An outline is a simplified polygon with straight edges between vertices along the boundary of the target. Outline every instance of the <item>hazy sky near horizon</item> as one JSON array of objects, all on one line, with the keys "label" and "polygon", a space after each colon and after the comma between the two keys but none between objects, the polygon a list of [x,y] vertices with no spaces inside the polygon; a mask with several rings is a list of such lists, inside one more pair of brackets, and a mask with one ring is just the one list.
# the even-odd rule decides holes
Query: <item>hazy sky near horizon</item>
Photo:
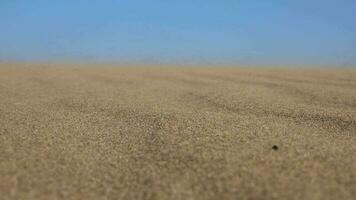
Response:
[{"label": "hazy sky near horizon", "polygon": [[0,0],[0,61],[46,61],[105,62],[164,62],[268,64],[324,64],[348,66],[356,64],[356,1],[352,0],[242,0],[179,0],[175,1],[157,0],[61,0],[54,1],[42,0]]}]

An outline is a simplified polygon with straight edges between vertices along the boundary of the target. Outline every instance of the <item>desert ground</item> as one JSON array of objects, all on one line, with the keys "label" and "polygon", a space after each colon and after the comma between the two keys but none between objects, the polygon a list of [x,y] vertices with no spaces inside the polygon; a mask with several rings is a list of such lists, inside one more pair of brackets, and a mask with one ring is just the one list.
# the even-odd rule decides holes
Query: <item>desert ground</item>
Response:
[{"label": "desert ground", "polygon": [[103,199],[171,199],[175,200],[244,199],[356,199],[356,70],[346,69],[297,69],[185,66],[126,66],[19,64],[0,64],[0,199]]}]

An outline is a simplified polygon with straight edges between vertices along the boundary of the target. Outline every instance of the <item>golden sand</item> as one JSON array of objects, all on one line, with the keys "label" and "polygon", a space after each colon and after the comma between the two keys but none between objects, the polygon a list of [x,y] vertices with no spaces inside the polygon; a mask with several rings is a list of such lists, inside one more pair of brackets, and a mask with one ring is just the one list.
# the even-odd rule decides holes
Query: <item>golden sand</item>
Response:
[{"label": "golden sand", "polygon": [[319,70],[230,68],[178,67],[163,67],[61,66],[10,65],[2,64],[0,68],[0,199],[163,199],[199,199],[203,200],[214,199],[356,199],[356,71],[336,69]]}]

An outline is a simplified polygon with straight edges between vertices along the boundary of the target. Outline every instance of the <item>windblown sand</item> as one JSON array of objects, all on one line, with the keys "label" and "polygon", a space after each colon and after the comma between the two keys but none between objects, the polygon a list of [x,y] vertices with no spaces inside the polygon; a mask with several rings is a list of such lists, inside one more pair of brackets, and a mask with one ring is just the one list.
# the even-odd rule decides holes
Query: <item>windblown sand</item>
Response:
[{"label": "windblown sand", "polygon": [[198,199],[204,200],[213,199],[356,199],[356,70],[318,70],[184,67],[120,67],[98,66],[29,66],[8,64],[0,66],[0,199],[174,199]]}]

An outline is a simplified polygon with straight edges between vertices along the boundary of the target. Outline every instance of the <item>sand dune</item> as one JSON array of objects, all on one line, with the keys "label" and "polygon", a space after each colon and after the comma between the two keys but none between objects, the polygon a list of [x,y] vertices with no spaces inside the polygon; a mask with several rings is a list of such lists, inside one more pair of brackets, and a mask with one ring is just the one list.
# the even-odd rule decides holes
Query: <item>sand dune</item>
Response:
[{"label": "sand dune", "polygon": [[42,66],[8,65],[2,64],[0,69],[0,196],[4,199],[209,199],[356,199],[356,70],[318,69],[299,70],[295,69],[276,69],[180,67],[121,67],[99,66]]}]

